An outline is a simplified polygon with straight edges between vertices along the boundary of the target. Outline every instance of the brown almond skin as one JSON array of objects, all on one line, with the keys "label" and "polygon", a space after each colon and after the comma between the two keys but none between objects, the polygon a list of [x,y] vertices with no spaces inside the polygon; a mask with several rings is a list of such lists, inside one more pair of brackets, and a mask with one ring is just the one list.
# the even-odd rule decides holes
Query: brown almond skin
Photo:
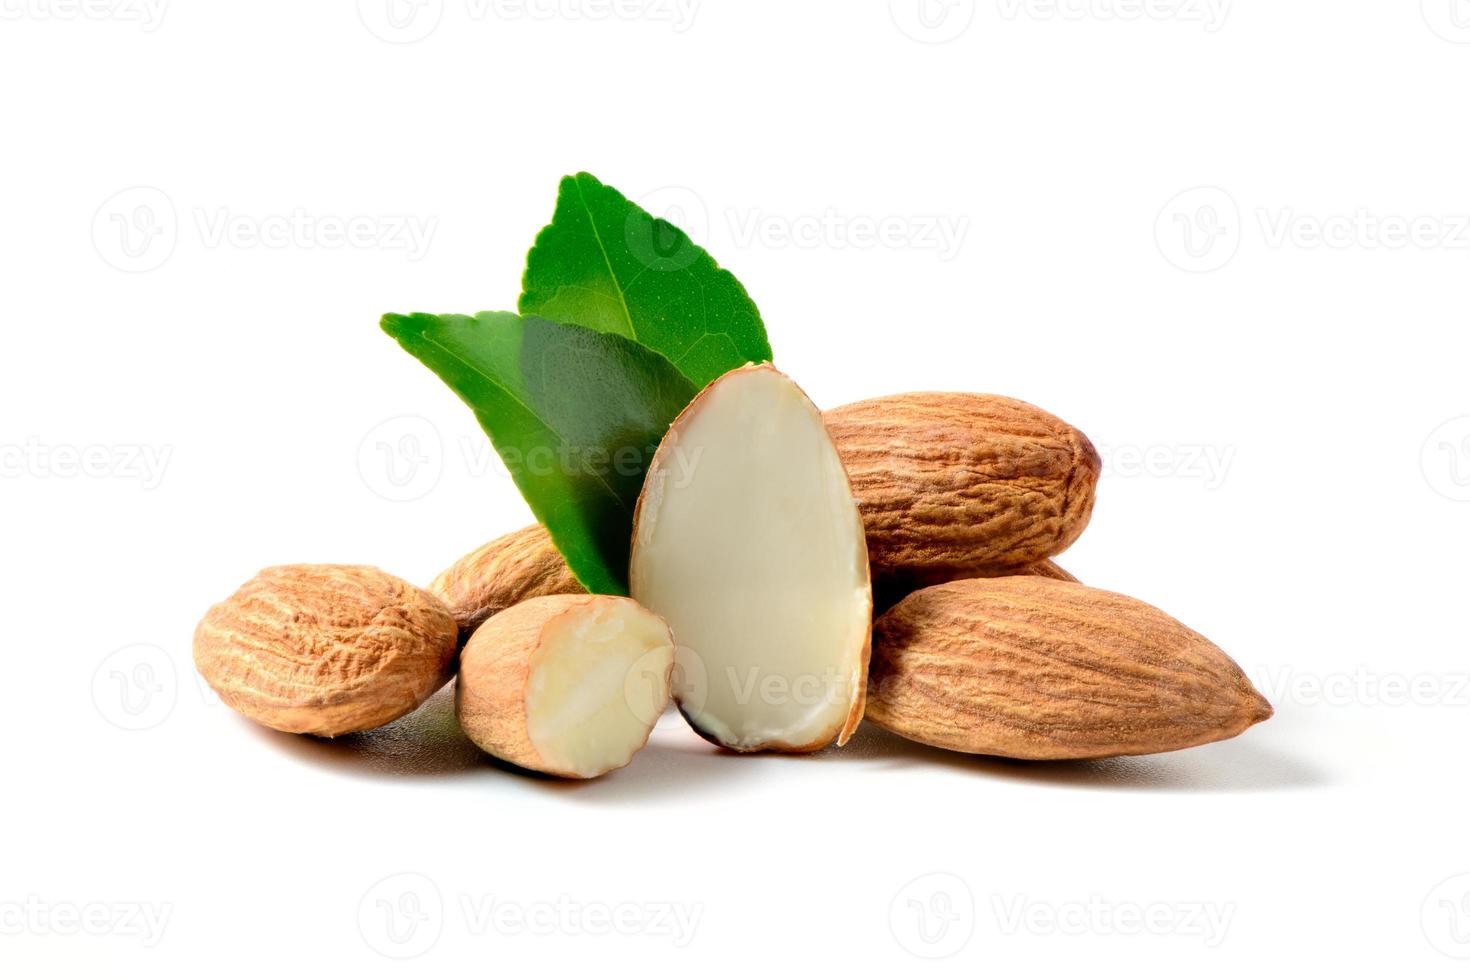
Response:
[{"label": "brown almond skin", "polygon": [[1235,663],[1214,644],[1157,609],[1133,598],[1077,584],[1034,576],[961,580],[924,589],[909,596],[876,621],[867,720],[914,741],[958,751],[1022,759],[1084,759],[1165,752],[1229,738],[1270,717],[1273,711]]},{"label": "brown almond skin", "polygon": [[566,564],[544,527],[538,523],[495,539],[464,556],[443,572],[430,584],[429,591],[443,601],[458,624],[461,645],[487,619],[527,599],[540,596],[587,593]]},{"label": "brown almond skin", "polygon": [[533,656],[540,647],[547,627],[560,616],[594,603],[633,603],[626,597],[583,595],[538,596],[505,610],[477,630],[463,649],[455,693],[456,715],[465,734],[485,752],[523,768],[568,778],[589,778],[548,765],[529,738],[526,708],[527,687]]},{"label": "brown almond skin", "polygon": [[[881,615],[904,598],[921,588],[954,580],[954,576],[946,571],[931,575],[916,573],[886,578],[874,587],[874,605],[875,615]],[[1077,578],[1049,558],[1017,569],[997,569],[993,568],[977,569],[965,574],[964,578],[986,578],[1019,575],[1035,576],[1070,582],[1080,582]]]},{"label": "brown almond skin", "polygon": [[1091,442],[1076,428],[1030,404],[996,395],[957,393],[909,393],[868,400],[832,409],[823,416],[854,487],[867,531],[874,580],[920,575],[932,582],[976,575],[979,569],[1021,569],[1060,553],[1077,539],[1090,519],[1101,460]]},{"label": "brown almond skin", "polygon": [[334,736],[376,728],[411,712],[450,678],[456,646],[456,623],[438,599],[415,586],[370,566],[328,565],[288,565],[264,569],[228,599],[212,607],[197,626],[192,646],[198,671],[228,706],[260,724],[282,732]]}]

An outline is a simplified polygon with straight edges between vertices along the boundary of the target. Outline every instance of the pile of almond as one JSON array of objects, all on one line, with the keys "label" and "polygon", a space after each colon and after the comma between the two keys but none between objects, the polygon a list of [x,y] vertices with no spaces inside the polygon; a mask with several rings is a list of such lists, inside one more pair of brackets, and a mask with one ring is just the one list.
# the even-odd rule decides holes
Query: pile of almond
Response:
[{"label": "pile of almond", "polygon": [[539,524],[498,538],[455,562],[424,591],[371,567],[298,565],[268,569],[207,613],[194,635],[196,666],[227,705],[279,731],[334,736],[381,726],[413,710],[453,677],[457,715],[466,734],[488,753],[524,768],[575,778],[594,777],[628,763],[671,700],[700,736],[734,751],[810,751],[846,742],[863,718],[911,740],[958,751],[1024,759],[1083,759],[1162,752],[1229,738],[1271,715],[1271,707],[1223,650],[1142,601],[1083,585],[1050,560],[1078,539],[1092,514],[1100,458],[1081,431],[1026,403],[998,396],[948,393],[897,394],[820,413],[790,380],[766,364],[733,370],[709,385],[673,424],[653,460],[634,517],[629,598],[587,595]]}]

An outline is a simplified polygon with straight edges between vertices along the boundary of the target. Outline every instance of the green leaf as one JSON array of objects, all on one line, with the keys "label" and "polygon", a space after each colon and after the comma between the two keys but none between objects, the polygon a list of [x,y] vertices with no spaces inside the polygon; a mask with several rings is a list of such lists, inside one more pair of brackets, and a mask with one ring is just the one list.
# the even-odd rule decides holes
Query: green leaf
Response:
[{"label": "green leaf", "polygon": [[552,223],[543,228],[528,256],[519,305],[520,312],[630,338],[664,355],[698,387],[745,363],[771,360],[771,350],[759,312],[741,284],[677,227],[652,215],[588,173],[562,178]]},{"label": "green leaf", "polygon": [[491,312],[475,315],[387,314],[381,328],[439,376],[473,410],[534,513],[548,531],[578,580],[593,593],[625,594],[634,507],[653,453],[673,420],[697,391],[664,357],[624,338],[517,314]]}]

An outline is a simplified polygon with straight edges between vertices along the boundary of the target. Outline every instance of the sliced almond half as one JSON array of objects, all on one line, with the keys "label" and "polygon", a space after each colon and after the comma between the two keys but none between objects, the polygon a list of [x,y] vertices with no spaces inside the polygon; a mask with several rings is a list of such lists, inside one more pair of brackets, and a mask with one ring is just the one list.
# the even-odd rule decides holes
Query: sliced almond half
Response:
[{"label": "sliced almond half", "polygon": [[862,718],[871,633],[872,596],[863,525],[842,463],[816,407],[789,378],[768,365],[752,365],[729,372],[708,385],[674,422],[654,458],[635,513],[630,573],[632,597],[667,620],[678,639],[672,697],[695,730],[710,741],[737,751],[812,751],[848,739]]},{"label": "sliced almond half", "polygon": [[562,595],[528,599],[494,616],[477,629],[463,650],[456,692],[456,711],[464,732],[485,752],[525,768],[573,778],[591,778],[626,765],[646,741],[669,700],[669,679],[673,664],[673,639],[665,622],[627,597]]}]

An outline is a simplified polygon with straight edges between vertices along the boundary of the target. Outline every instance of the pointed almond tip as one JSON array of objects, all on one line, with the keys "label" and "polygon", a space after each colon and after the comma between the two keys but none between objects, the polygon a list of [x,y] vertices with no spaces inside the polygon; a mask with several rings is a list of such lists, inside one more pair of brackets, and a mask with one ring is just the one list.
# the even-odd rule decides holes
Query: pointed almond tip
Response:
[{"label": "pointed almond tip", "polygon": [[1274,709],[1268,700],[1258,692],[1252,690],[1253,698],[1250,716],[1252,725],[1261,723],[1273,717]]}]

